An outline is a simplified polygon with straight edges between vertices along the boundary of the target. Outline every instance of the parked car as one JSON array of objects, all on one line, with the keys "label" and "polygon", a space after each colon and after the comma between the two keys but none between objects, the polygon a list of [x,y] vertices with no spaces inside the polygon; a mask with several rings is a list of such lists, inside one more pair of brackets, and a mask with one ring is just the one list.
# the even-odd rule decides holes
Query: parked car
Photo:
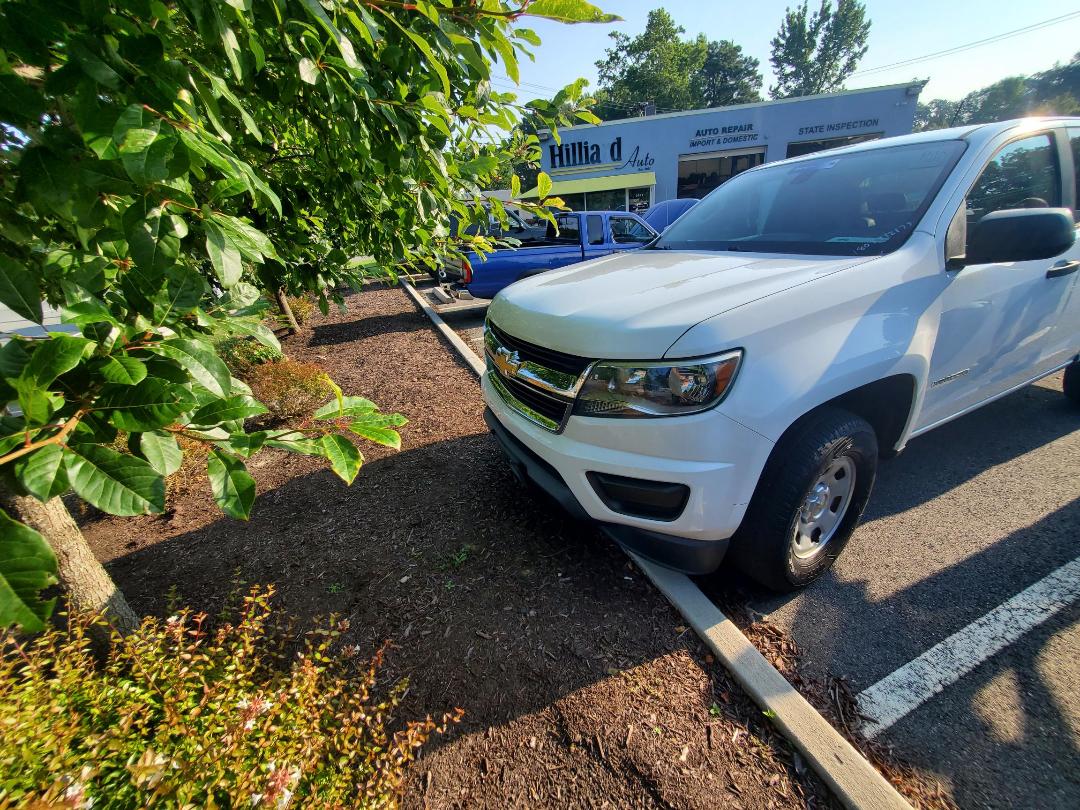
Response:
[{"label": "parked car", "polygon": [[481,258],[475,253],[467,254],[466,261],[447,264],[446,274],[450,280],[457,280],[473,297],[492,298],[505,287],[523,278],[590,259],[639,248],[655,239],[658,234],[634,214],[614,211],[562,212],[555,217],[558,227],[547,222],[544,238],[523,243],[515,249],[500,249]]},{"label": "parked car", "polygon": [[866,143],[758,167],[734,177],[699,203],[645,250],[607,257],[520,282],[497,296],[489,308],[486,331],[485,417],[520,477],[537,484],[577,517],[595,520],[616,540],[644,557],[691,573],[711,572],[725,556],[762,584],[782,591],[804,586],[828,569],[846,544],[870,497],[880,456],[897,453],[913,438],[1063,368],[1065,395],[1080,405],[1080,254],[1074,223],[1080,177],[1080,119],[1032,119],[929,132]]},{"label": "parked car", "polygon": [[643,216],[644,221],[657,232],[661,233],[683,214],[695,206],[700,200],[693,198],[685,198],[662,201],[655,204],[647,210]]}]

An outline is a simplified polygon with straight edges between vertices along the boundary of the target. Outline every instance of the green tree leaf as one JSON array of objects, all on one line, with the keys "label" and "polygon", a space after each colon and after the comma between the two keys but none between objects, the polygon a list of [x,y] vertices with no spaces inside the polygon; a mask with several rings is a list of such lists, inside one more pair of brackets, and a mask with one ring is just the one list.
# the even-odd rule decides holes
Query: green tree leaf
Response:
[{"label": "green tree leaf", "polygon": [[303,5],[307,10],[330,35],[338,49],[343,61],[351,68],[355,68],[359,66],[352,43],[333,22],[318,0],[303,0]]},{"label": "green tree leaf", "polygon": [[181,235],[176,231],[174,218],[166,216],[153,216],[146,219],[135,221],[126,232],[132,258],[141,269],[148,270],[163,270],[176,263],[180,250]]},{"label": "green tree leaf", "polygon": [[336,434],[330,434],[322,436],[320,441],[334,473],[347,484],[351,484],[362,466],[363,457],[359,450],[346,437]]},{"label": "green tree leaf", "polygon": [[12,466],[14,474],[19,482],[31,495],[44,502],[65,492],[69,486],[63,459],[63,449],[57,444],[51,444],[41,448],[16,460]]},{"label": "green tree leaf", "polygon": [[140,434],[138,446],[141,454],[147,461],[153,469],[163,476],[170,476],[180,468],[183,458],[182,453],[174,436],[161,431],[149,431]]},{"label": "green tree leaf", "polygon": [[247,520],[256,495],[256,484],[241,460],[215,449],[208,455],[207,470],[214,498],[219,507],[228,515],[234,518]]},{"label": "green tree leaf", "polygon": [[206,249],[218,278],[223,288],[230,289],[240,280],[243,270],[241,254],[231,236],[227,235],[223,229],[212,221],[205,221],[204,226],[206,234]]},{"label": "green tree leaf", "polygon": [[92,345],[92,341],[82,337],[53,333],[49,340],[39,343],[21,372],[19,381],[25,385],[44,388],[49,385],[59,376],[73,369]]},{"label": "green tree leaf", "polygon": [[550,177],[545,172],[541,171],[537,177],[537,193],[540,200],[544,200],[550,192],[552,187],[552,182]]},{"label": "green tree leaf", "polygon": [[247,395],[236,395],[221,399],[216,399],[199,408],[190,418],[190,423],[198,426],[207,427],[239,419],[267,413],[267,408]]},{"label": "green tree leaf", "polygon": [[42,320],[41,294],[37,280],[32,272],[7,256],[0,256],[0,301],[16,313],[29,320],[40,324]]},{"label": "green tree leaf", "polygon": [[43,600],[38,596],[42,590],[56,582],[57,561],[50,547],[38,532],[10,518],[4,511],[0,509],[0,627],[18,626],[28,633],[41,632],[56,600]]},{"label": "green tree leaf", "polygon": [[366,398],[354,396],[343,396],[340,401],[336,398],[318,408],[312,416],[316,419],[334,419],[346,417],[363,416],[377,411],[377,406]]},{"label": "green tree leaf", "polygon": [[122,516],[164,512],[164,478],[146,461],[131,455],[123,454],[104,446],[92,444],[72,444],[64,457],[71,486],[81,498],[107,513]]},{"label": "green tree leaf", "polygon": [[565,23],[608,23],[622,20],[617,15],[606,13],[584,0],[536,0],[527,7],[525,14],[529,16],[545,18]]},{"label": "green tree leaf", "polygon": [[231,450],[237,454],[246,458],[251,456],[262,448],[266,441],[268,434],[264,431],[257,431],[252,433],[237,433],[231,434],[227,443],[227,448]]},{"label": "green tree leaf", "polygon": [[221,397],[228,396],[231,390],[231,375],[226,365],[216,354],[211,346],[202,342],[189,339],[171,339],[153,347],[155,351],[175,361],[185,368],[198,383],[213,393]]},{"label": "green tree leaf", "polygon": [[106,358],[95,370],[108,382],[125,385],[134,385],[144,379],[147,373],[145,363],[133,357],[125,355],[114,355]]},{"label": "green tree leaf", "polygon": [[149,377],[134,385],[124,385],[104,392],[100,401],[99,410],[107,415],[110,422],[117,428],[130,432],[155,430],[175,422],[178,417],[195,406],[196,401],[185,388],[156,377]]},{"label": "green tree leaf", "polygon": [[408,420],[397,414],[367,414],[349,424],[348,429],[357,435],[375,443],[397,449],[401,448],[401,438],[397,431],[390,428],[405,424]]},{"label": "green tree leaf", "polygon": [[302,80],[307,83],[313,85],[317,84],[320,76],[320,72],[314,61],[306,57],[299,60],[299,74]]}]

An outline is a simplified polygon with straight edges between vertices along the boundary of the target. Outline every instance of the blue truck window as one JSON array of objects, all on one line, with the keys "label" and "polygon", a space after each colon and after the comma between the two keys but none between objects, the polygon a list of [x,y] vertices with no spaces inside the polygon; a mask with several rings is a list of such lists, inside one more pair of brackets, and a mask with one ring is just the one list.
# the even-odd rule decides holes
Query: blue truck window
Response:
[{"label": "blue truck window", "polygon": [[626,217],[611,217],[611,224],[613,239],[616,243],[644,243],[652,240],[653,236],[646,227],[636,220]]},{"label": "blue truck window", "polygon": [[589,245],[600,245],[604,244],[605,240],[603,222],[603,218],[598,215],[590,215],[587,219],[587,229]]},{"label": "blue truck window", "polygon": [[549,225],[549,238],[561,243],[580,245],[581,243],[579,219],[575,216],[561,216],[556,218],[558,226],[558,236],[554,236],[554,228]]}]

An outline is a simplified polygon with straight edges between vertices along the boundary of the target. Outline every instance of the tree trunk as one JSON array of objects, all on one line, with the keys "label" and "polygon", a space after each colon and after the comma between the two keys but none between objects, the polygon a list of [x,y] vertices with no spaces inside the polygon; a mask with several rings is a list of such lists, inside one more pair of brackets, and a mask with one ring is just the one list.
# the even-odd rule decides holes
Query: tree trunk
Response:
[{"label": "tree trunk", "polygon": [[280,310],[293,334],[296,334],[299,330],[299,326],[289,304],[284,288],[277,288],[276,297]]},{"label": "tree trunk", "polygon": [[103,614],[113,628],[123,634],[131,633],[139,625],[139,619],[127,602],[123,594],[94,555],[78,526],[59,497],[55,497],[44,503],[31,496],[17,496],[4,487],[0,487],[0,505],[13,517],[40,533],[49,544],[57,557],[59,578],[68,600],[70,610],[74,613]]}]

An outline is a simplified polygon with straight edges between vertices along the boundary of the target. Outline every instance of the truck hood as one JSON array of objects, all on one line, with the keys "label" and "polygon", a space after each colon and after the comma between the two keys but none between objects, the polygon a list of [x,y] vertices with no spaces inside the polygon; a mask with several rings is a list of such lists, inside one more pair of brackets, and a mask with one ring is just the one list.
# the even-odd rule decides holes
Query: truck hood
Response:
[{"label": "truck hood", "polygon": [[862,257],[790,256],[757,254],[645,250],[618,254],[526,278],[502,290],[489,307],[489,318],[507,333],[538,345],[579,356],[609,359],[660,359],[685,331],[704,320],[759,299],[767,297],[870,260]]}]

